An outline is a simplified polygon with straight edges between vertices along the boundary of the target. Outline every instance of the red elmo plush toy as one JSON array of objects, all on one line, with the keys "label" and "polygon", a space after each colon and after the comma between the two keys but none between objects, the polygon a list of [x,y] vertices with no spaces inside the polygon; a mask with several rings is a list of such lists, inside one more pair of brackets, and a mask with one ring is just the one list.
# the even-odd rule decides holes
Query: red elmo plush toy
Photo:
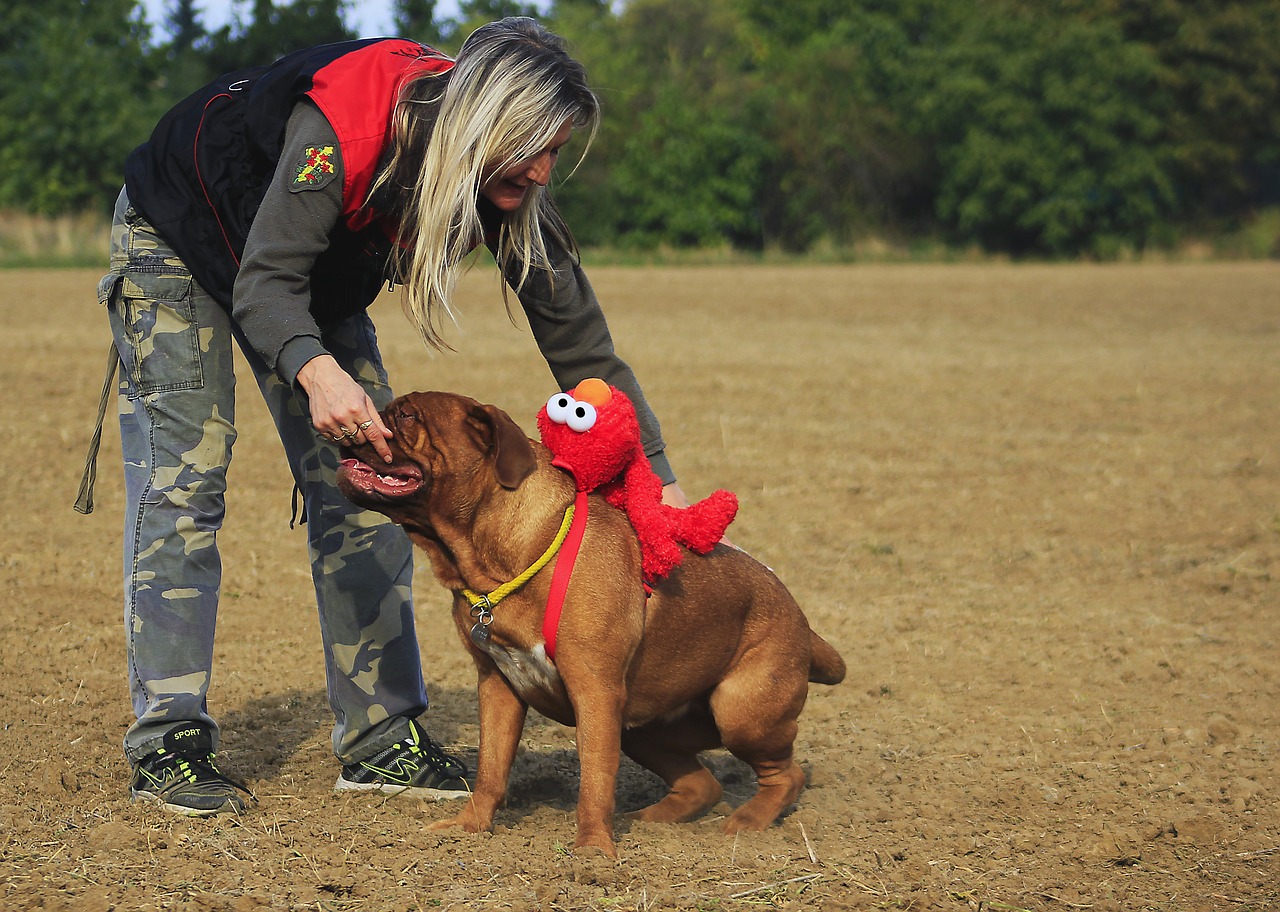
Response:
[{"label": "red elmo plush toy", "polygon": [[624,393],[599,379],[587,379],[569,392],[555,394],[537,416],[541,439],[555,457],[552,463],[572,473],[579,491],[599,490],[614,507],[624,510],[636,532],[641,546],[643,573],[647,582],[657,582],[683,561],[681,544],[698,553],[708,553],[723,536],[739,508],[735,494],[719,489],[705,499],[683,509],[662,503],[662,482],[653,471],[641,445],[639,427],[632,404]]}]

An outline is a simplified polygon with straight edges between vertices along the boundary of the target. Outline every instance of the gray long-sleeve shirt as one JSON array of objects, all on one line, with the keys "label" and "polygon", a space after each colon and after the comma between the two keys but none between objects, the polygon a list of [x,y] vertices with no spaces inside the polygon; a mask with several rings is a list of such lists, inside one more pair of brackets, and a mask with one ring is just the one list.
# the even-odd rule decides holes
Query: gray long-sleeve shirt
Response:
[{"label": "gray long-sleeve shirt", "polygon": [[[234,287],[232,313],[252,345],[284,381],[293,384],[302,365],[325,351],[319,326],[310,310],[310,273],[315,260],[329,245],[329,233],[342,216],[342,153],[331,125],[314,105],[305,100],[296,106],[287,125],[284,148],[275,175],[254,219]],[[586,377],[598,377],[622,390],[633,401],[641,429],[642,443],[654,469],[665,484],[675,480],[657,421],[631,369],[616,353],[603,312],[587,278],[570,253],[558,247],[549,251],[555,271],[554,287],[545,273],[533,272],[518,293],[535,340],[560,389],[569,389]],[[296,165],[307,160],[309,150],[333,147],[326,159],[333,169],[311,182],[298,182]]]}]

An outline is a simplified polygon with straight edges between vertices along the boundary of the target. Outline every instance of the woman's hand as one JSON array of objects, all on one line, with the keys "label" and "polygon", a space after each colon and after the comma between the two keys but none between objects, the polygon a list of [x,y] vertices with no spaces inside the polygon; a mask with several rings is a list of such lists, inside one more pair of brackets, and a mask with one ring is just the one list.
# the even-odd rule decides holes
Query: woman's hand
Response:
[{"label": "woman's hand", "polygon": [[[661,499],[664,504],[681,509],[689,508],[689,501],[677,482],[673,482],[663,486]],[[720,543],[733,548],[738,549],[725,535],[720,539]]]},{"label": "woman's hand", "polygon": [[677,482],[673,482],[663,486],[661,499],[663,503],[676,508],[684,509],[689,507],[689,503],[686,496]]},{"label": "woman's hand", "polygon": [[394,435],[384,424],[375,405],[363,389],[337,362],[332,356],[327,354],[318,356],[304,364],[297,377],[299,383],[309,398],[312,424],[318,434],[337,443],[358,443],[366,441],[372,445],[384,462],[391,462],[392,458],[386,439]]}]

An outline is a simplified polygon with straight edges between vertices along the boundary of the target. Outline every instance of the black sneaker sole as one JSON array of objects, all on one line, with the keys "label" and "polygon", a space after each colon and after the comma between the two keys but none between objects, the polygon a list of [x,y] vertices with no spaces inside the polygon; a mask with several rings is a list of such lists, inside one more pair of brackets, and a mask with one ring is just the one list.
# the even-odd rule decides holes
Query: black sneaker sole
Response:
[{"label": "black sneaker sole", "polygon": [[237,798],[229,798],[220,805],[213,808],[198,808],[169,802],[160,795],[147,791],[134,789],[131,793],[131,801],[135,803],[145,803],[155,805],[167,812],[183,816],[203,818],[228,813],[239,815],[246,811],[247,805],[243,801]]},{"label": "black sneaker sole", "polygon": [[389,796],[403,795],[409,797],[415,797],[427,800],[443,801],[470,798],[471,790],[463,780],[459,780],[461,787],[455,788],[442,788],[400,785],[382,780],[366,783],[353,782],[340,775],[334,786],[335,794],[346,791],[377,792]]}]

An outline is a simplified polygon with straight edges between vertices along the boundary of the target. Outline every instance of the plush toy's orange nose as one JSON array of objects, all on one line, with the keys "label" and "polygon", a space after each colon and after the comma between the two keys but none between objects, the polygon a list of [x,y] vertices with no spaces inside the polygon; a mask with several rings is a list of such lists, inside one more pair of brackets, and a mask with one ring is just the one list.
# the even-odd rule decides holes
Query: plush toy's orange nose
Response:
[{"label": "plush toy's orange nose", "polygon": [[612,391],[606,382],[597,378],[588,378],[579,383],[572,392],[573,398],[578,401],[586,402],[598,408],[608,403],[612,398]]}]

